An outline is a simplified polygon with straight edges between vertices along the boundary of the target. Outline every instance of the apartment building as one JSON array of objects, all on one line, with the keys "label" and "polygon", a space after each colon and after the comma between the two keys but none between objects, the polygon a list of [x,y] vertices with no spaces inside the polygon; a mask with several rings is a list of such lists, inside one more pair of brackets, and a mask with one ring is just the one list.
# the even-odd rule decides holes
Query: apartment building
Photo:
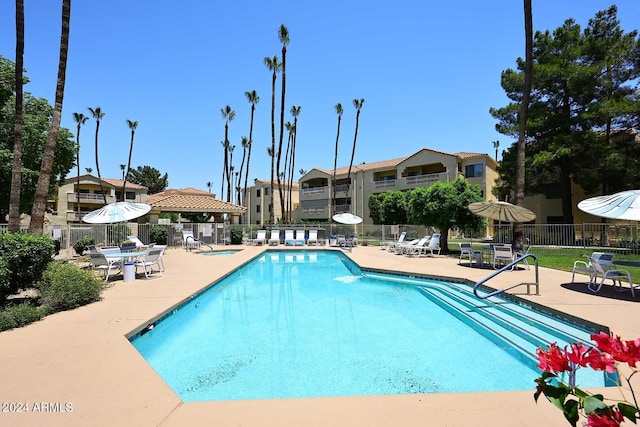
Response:
[{"label": "apartment building", "polygon": [[[274,218],[282,218],[281,209],[280,196],[277,183],[274,183],[274,195],[271,194],[270,181],[256,179],[253,186],[247,187],[247,197],[243,204],[247,208],[246,213],[245,223],[263,225],[269,223],[271,210],[274,209]],[[293,221],[298,220],[297,213],[299,202],[299,183],[292,183],[291,194],[291,211],[287,210],[289,199],[289,183],[283,183],[285,194],[285,209],[288,217],[291,212],[291,218]]]},{"label": "apartment building", "polygon": [[[73,223],[81,223],[84,215],[105,205],[105,199],[103,195],[103,189],[106,196],[107,204],[122,200],[122,192],[123,180],[117,179],[103,178],[101,187],[99,178],[91,174],[80,175],[78,184],[78,177],[72,177],[65,180],[63,185],[58,188],[57,211],[57,215],[60,222]],[[125,200],[133,202],[146,203],[148,188],[140,185],[127,182],[125,189]]]},{"label": "apartment building", "polygon": [[337,168],[335,190],[332,186],[333,170],[318,168],[312,169],[300,178],[299,206],[297,218],[307,221],[330,221],[332,213],[331,204],[334,197],[336,205],[335,213],[350,212],[362,217],[365,225],[373,223],[369,216],[368,199],[370,195],[377,194],[392,190],[405,190],[432,185],[436,182],[447,182],[461,176],[473,184],[477,184],[481,187],[482,195],[488,200],[495,200],[490,190],[498,177],[496,170],[497,162],[487,154],[477,153],[449,153],[423,148],[410,156],[370,163],[364,163],[352,166],[350,179],[348,179],[348,166]]}]

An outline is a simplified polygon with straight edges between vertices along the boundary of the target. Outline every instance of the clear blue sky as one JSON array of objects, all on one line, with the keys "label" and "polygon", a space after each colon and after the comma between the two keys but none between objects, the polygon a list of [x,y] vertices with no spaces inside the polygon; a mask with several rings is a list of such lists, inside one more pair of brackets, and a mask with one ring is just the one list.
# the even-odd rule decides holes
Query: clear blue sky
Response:
[{"label": "clear blue sky", "polygon": [[[270,160],[265,152],[270,143],[271,74],[264,65],[264,57],[281,53],[276,29],[284,23],[291,33],[287,56],[286,121],[291,104],[303,107],[299,119],[296,169],[332,168],[337,119],[333,106],[339,102],[344,105],[338,165],[348,166],[355,124],[354,98],[366,98],[361,114],[355,164],[405,156],[425,147],[448,152],[468,151],[494,153],[492,141],[499,140],[501,149],[514,142],[496,132],[488,108],[505,106],[508,101],[500,85],[500,74],[524,54],[523,1],[513,0],[428,2],[423,0],[278,2],[243,0],[232,2],[146,0],[72,1],[70,41],[62,124],[76,134],[72,114],[98,106],[106,113],[100,127],[100,168],[103,177],[120,178],[120,165],[127,162],[130,133],[125,119],[139,121],[131,166],[149,165],[169,174],[169,188],[194,187],[204,189],[210,180],[216,193],[220,192],[223,157],[224,122],[219,110],[229,103],[237,114],[230,126],[230,142],[235,145],[234,162],[238,171],[242,153],[240,137],[249,133],[250,106],[243,93],[255,89],[261,98],[256,111],[252,160],[249,180],[270,178]],[[25,1],[25,66],[30,81],[25,90],[54,102],[60,32],[60,1]],[[534,30],[553,30],[572,17],[584,28],[595,13],[617,3],[621,25],[627,32],[640,27],[640,0],[533,0]],[[15,60],[15,2],[7,0],[0,3],[0,55]],[[95,173],[94,146],[95,121],[91,118],[81,131],[81,168],[92,167]]]}]

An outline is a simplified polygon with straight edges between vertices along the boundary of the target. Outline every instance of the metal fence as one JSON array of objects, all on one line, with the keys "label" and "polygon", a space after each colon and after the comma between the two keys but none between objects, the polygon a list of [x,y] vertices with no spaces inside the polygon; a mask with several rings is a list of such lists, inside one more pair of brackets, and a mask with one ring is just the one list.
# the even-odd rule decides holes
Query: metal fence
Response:
[{"label": "metal fence", "polygon": [[[220,223],[188,223],[161,225],[154,224],[121,223],[100,225],[80,224],[71,224],[64,226],[55,226],[45,223],[45,233],[61,242],[61,249],[70,249],[74,243],[83,238],[92,238],[96,245],[105,246],[118,246],[130,235],[135,235],[145,244],[152,243],[153,237],[166,236],[166,244],[170,246],[182,246],[182,230],[192,231],[194,236],[208,245],[224,245],[230,242],[231,228],[240,228],[245,242],[255,238],[259,229],[280,229],[284,235],[284,229],[305,230],[307,236],[310,229],[318,230],[318,239],[326,240],[333,235],[358,236],[359,243],[377,245],[381,241],[396,240],[402,231],[407,231],[406,240],[416,239],[439,230],[413,225],[347,225],[322,223],[318,224],[294,224],[274,226],[242,225],[232,225]],[[586,224],[524,224],[525,245],[554,248],[605,248],[612,251],[640,253],[640,241],[638,224],[584,223]],[[512,243],[512,225],[501,225],[493,228],[491,237],[451,229],[448,242],[453,243],[462,241]],[[0,233],[7,233],[7,225],[0,226]]]}]

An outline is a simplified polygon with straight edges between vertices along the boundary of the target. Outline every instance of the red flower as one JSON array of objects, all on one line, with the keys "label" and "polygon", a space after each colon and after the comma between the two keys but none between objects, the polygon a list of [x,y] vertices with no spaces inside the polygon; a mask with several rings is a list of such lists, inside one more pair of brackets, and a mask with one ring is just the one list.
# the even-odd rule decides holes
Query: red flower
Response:
[{"label": "red flower", "polygon": [[588,356],[588,362],[592,369],[599,371],[605,371],[609,373],[614,373],[616,370],[615,360],[608,354],[604,353],[600,353],[596,351],[591,351]]},{"label": "red flower", "polygon": [[538,361],[539,361],[538,368],[543,371],[553,373],[558,373],[572,370],[571,369],[567,356],[563,350],[558,347],[556,343],[552,343],[547,351],[540,348],[537,349]]},{"label": "red flower", "polygon": [[571,352],[567,352],[567,356],[570,361],[575,365],[586,367],[589,361],[589,357],[588,356],[590,352],[591,348],[583,345],[582,343],[571,343]]},{"label": "red flower", "polygon": [[587,419],[587,425],[593,427],[619,427],[623,421],[623,417],[621,413],[615,408],[611,408],[611,410],[601,415],[594,413],[590,413]]}]

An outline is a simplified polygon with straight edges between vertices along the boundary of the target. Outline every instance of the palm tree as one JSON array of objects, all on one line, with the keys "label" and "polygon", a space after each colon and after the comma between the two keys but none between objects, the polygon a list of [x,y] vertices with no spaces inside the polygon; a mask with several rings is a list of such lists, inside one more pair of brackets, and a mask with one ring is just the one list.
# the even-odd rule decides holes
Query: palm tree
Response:
[{"label": "palm tree", "polygon": [[289,180],[290,184],[289,189],[289,213],[290,217],[289,220],[291,220],[292,208],[292,185],[294,178],[295,156],[296,152],[297,134],[297,119],[301,111],[301,107],[293,105],[290,110],[291,115],[294,119],[293,128],[293,132],[292,145],[290,155],[291,158],[290,163],[290,176]]},{"label": "palm tree", "polygon": [[66,78],[66,69],[69,40],[69,32],[71,0],[63,0],[62,4],[61,33],[58,72],[55,95],[54,109],[45,146],[38,180],[34,196],[34,201],[31,214],[31,220],[28,232],[31,234],[42,234],[43,230],[45,211],[47,201],[49,193],[49,187],[61,119]]},{"label": "palm tree", "polygon": [[212,183],[211,181],[210,181],[206,183],[206,185],[208,188],[209,193],[211,193]]},{"label": "palm tree", "polygon": [[89,167],[85,168],[85,169],[87,173],[87,174],[91,174],[93,170],[91,167]]},{"label": "palm tree", "polygon": [[336,174],[338,151],[338,146],[340,131],[341,119],[343,112],[343,107],[340,102],[334,106],[334,108],[338,116],[337,131],[335,147],[334,162],[333,174],[332,187],[332,193],[331,216],[335,215],[335,207],[336,199],[335,201],[336,187]]},{"label": "palm tree", "polygon": [[[525,176],[526,127],[527,126],[528,110],[530,99],[532,84],[533,60],[533,35],[532,12],[532,0],[524,0],[525,42],[525,60],[524,75],[525,77],[521,104],[520,108],[518,140],[516,163],[516,181],[515,204],[519,206],[524,206]],[[513,234],[514,232],[514,250],[522,252],[523,246],[523,227],[522,223],[514,223]]]},{"label": "palm tree", "polygon": [[122,192],[123,202],[126,198],[125,195],[125,191],[126,183],[130,168],[134,139],[135,132],[138,125],[138,121],[133,121],[129,119],[126,119],[127,124],[131,131],[130,149],[128,158],[128,162],[126,168],[126,174],[123,174],[123,185]]},{"label": "palm tree", "polygon": [[495,160],[497,161],[498,154],[498,150],[499,144],[500,146],[499,140],[495,140],[497,141],[493,141],[493,146],[495,149]]},{"label": "palm tree", "polygon": [[273,195],[273,177],[274,169],[273,171],[274,157],[274,151],[273,147],[267,147],[267,154],[271,159],[272,168],[271,171],[271,184],[270,188],[271,188],[270,196],[271,198],[269,211],[270,217],[269,221],[272,225],[274,222],[273,201],[274,200]]},{"label": "palm tree", "polygon": [[223,155],[223,166],[221,182],[221,188],[220,199],[221,201],[224,197],[224,192],[225,176],[228,166],[228,149],[229,143],[230,142],[222,140],[224,141],[220,141],[220,142],[223,147],[224,154]]},{"label": "palm tree", "polygon": [[22,155],[22,143],[21,145],[23,114],[22,116],[23,102],[23,69],[24,47],[24,4],[23,0],[16,0],[16,46],[15,79],[16,90],[15,103],[14,130],[13,164],[12,165],[8,230],[11,234],[19,232],[20,226],[20,210]]},{"label": "palm tree", "polygon": [[242,160],[239,171],[236,178],[236,187],[238,192],[237,197],[238,201],[238,205],[242,205],[242,201],[245,199],[241,199],[240,194],[241,184],[242,174],[244,167],[246,157],[248,148],[250,147],[249,140],[246,136],[241,136],[241,143],[243,150]]},{"label": "palm tree", "polygon": [[235,149],[235,145],[229,145],[228,149],[230,158],[229,161],[227,173],[227,202],[231,202],[231,182],[234,175],[233,174],[234,169],[235,169],[233,165],[233,152]]},{"label": "palm tree", "polygon": [[282,76],[280,108],[280,118],[279,141],[277,155],[277,163],[276,168],[278,180],[278,189],[280,197],[281,211],[281,215],[285,216],[285,211],[284,207],[285,203],[284,196],[284,189],[280,177],[280,165],[282,154],[284,123],[285,102],[286,88],[286,56],[287,46],[289,42],[289,36],[288,29],[284,24],[279,27],[278,35],[279,39],[282,44]]},{"label": "palm tree", "polygon": [[254,116],[256,106],[260,99],[260,98],[255,90],[251,91],[246,91],[245,95],[247,99],[251,105],[251,111],[250,126],[247,159],[247,163],[245,175],[244,192],[243,199],[246,200],[246,195],[248,180],[250,162],[251,154],[251,150],[253,142],[252,137],[253,126]]},{"label": "palm tree", "polygon": [[99,165],[98,147],[99,147],[98,141],[100,122],[105,114],[98,105],[95,109],[90,107],[88,109],[91,114],[96,121],[95,140],[95,154],[96,168],[98,176],[99,182],[105,205],[107,204],[106,194],[104,190],[100,172]]},{"label": "palm tree", "polygon": [[[228,183],[228,189],[226,201],[229,202],[231,201],[231,179],[229,167],[230,167],[230,163],[228,160],[228,150],[230,146],[228,139],[228,126],[229,122],[235,118],[235,111],[228,105],[220,110],[222,115],[225,122],[225,143],[223,144],[225,149],[224,155],[224,159],[225,171],[224,169],[225,178]],[[224,180],[223,185],[224,187]]]},{"label": "palm tree", "polygon": [[283,213],[283,220],[289,220],[290,197],[291,195],[291,182],[286,182],[288,181],[290,166],[290,150],[293,144],[293,136],[295,132],[293,128],[293,124],[288,121],[285,124],[285,128],[287,131],[288,135],[284,158],[283,177],[285,188],[285,193],[287,196],[287,201],[281,199],[281,206]]},{"label": "palm tree", "polygon": [[356,144],[358,132],[360,112],[364,102],[364,98],[358,99],[353,99],[353,104],[357,111],[356,115],[355,130],[353,143],[351,157],[348,171],[348,175],[347,179],[349,184],[351,183],[350,179],[350,175],[353,163],[356,148]]},{"label": "palm tree", "polygon": [[126,166],[128,165],[124,164],[120,164],[120,166],[122,173],[122,179],[124,182],[125,178],[125,174]]},{"label": "palm tree", "polygon": [[81,113],[73,112],[73,118],[77,125],[76,143],[77,147],[77,154],[76,158],[77,166],[77,206],[78,214],[80,211],[80,163],[79,159],[80,147],[80,135],[81,127],[88,119],[88,117]]},{"label": "palm tree", "polygon": [[[275,138],[275,90],[277,74],[281,67],[281,63],[280,63],[276,54],[273,58],[265,57],[264,60],[265,64],[270,71],[272,71],[272,88],[271,111],[271,134],[272,138],[271,151],[271,166],[270,189],[272,199],[273,201],[273,194],[274,168]],[[270,223],[274,224],[274,211],[273,208],[270,212]]]}]

